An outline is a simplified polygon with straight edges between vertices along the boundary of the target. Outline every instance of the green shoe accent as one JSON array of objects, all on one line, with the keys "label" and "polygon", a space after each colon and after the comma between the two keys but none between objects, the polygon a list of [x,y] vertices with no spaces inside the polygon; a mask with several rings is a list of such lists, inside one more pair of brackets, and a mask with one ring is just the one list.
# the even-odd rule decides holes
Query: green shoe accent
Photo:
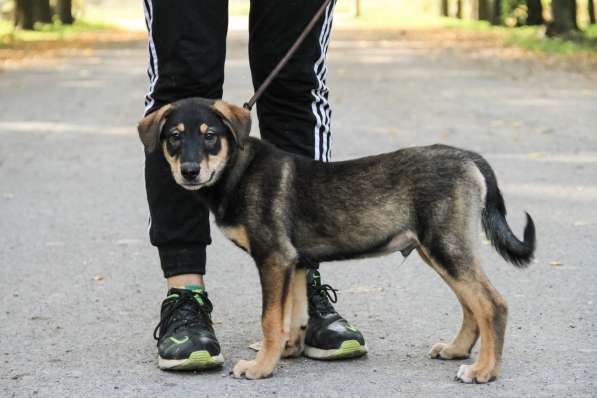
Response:
[{"label": "green shoe accent", "polygon": [[313,347],[306,345],[303,354],[304,356],[312,359],[325,360],[331,360],[355,358],[365,355],[368,351],[366,345],[360,344],[358,340],[349,340],[342,342],[339,348],[326,350]]},{"label": "green shoe accent", "polygon": [[203,305],[204,303],[200,295],[203,291],[205,291],[204,287],[200,285],[190,284],[189,285],[185,285],[184,289],[187,290],[194,292],[192,293],[197,293],[194,297],[200,305]]},{"label": "green shoe accent", "polygon": [[341,344],[340,348],[335,352],[331,359],[351,358],[360,356],[366,353],[367,351],[366,347],[362,345],[356,340],[347,340]]},{"label": "green shoe accent", "polygon": [[201,292],[205,290],[203,286],[194,284],[184,285],[184,289],[189,290],[193,292]]},{"label": "green shoe accent", "polygon": [[201,370],[222,367],[224,360],[222,355],[211,356],[208,351],[194,351],[187,359],[179,360],[168,360],[159,358],[159,367],[164,370]]},{"label": "green shoe accent", "polygon": [[172,341],[176,344],[178,345],[183,344],[189,340],[189,338],[190,337],[186,336],[180,340],[176,339],[175,337],[171,336],[170,339]]}]

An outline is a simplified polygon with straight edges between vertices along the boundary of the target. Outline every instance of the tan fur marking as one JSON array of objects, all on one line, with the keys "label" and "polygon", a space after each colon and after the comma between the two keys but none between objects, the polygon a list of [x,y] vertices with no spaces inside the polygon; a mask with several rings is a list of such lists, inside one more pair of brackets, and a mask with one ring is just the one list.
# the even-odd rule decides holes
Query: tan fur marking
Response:
[{"label": "tan fur marking", "polygon": [[202,134],[206,134],[209,128],[209,126],[207,124],[203,123],[200,126],[200,131]]},{"label": "tan fur marking", "polygon": [[228,142],[225,138],[221,138],[221,150],[215,155],[209,155],[200,162],[200,171],[199,180],[203,183],[210,185],[214,183],[218,179],[220,174],[224,169],[228,160],[229,147]]},{"label": "tan fur marking", "polygon": [[[289,334],[284,335],[284,319],[287,308],[283,309],[280,303],[273,303],[266,310],[262,320],[262,331],[263,335],[262,346],[257,354],[255,359],[250,361],[242,360],[238,361],[233,370],[235,377],[240,377],[244,376],[249,379],[258,379],[270,376],[278,362]],[[292,301],[290,297],[284,307],[288,307],[292,305]]]},{"label": "tan fur marking", "polygon": [[177,123],[176,129],[180,132],[184,132],[185,130],[185,128],[184,123],[179,123],[178,125]]},{"label": "tan fur marking", "polygon": [[481,339],[480,351],[477,360],[471,365],[463,365],[457,376],[463,381],[484,383],[495,379],[498,375],[500,366],[507,313],[507,306],[505,301],[491,284],[478,263],[472,265],[471,271],[461,279],[456,279],[447,274],[440,265],[435,262],[424,247],[419,247],[418,251],[424,261],[437,271],[454,292],[461,303],[463,308],[463,323],[457,336],[449,344],[441,343],[437,344],[432,348],[431,356],[452,359],[467,357],[479,334]]},{"label": "tan fur marking", "polygon": [[221,229],[225,236],[239,246],[249,253],[250,253],[250,245],[249,240],[246,229],[243,225],[239,225],[232,227],[222,227]]},{"label": "tan fur marking", "polygon": [[168,151],[166,143],[165,141],[162,145],[163,154],[169,165],[171,169],[171,172],[176,182],[180,184],[183,180],[180,169],[180,158],[172,156]]},{"label": "tan fur marking", "polygon": [[292,311],[290,317],[290,324],[289,337],[284,351],[281,357],[296,357],[301,355],[304,349],[304,342],[306,327],[308,320],[307,293],[306,280],[306,271],[303,269],[297,269],[290,289],[290,295],[292,295]]},{"label": "tan fur marking", "polygon": [[236,142],[242,150],[244,143],[250,132],[251,122],[250,112],[244,108],[232,105],[220,100],[216,100],[212,107],[223,119],[222,120],[230,129]]},{"label": "tan fur marking", "polygon": [[[262,331],[263,335],[262,346],[255,359],[251,361],[240,360],[233,368],[234,377],[240,377],[244,376],[249,379],[258,379],[270,376],[279,360],[289,338],[293,303],[293,294],[288,290],[282,288],[286,278],[290,289],[294,284],[294,270],[288,267],[295,266],[284,261],[284,256],[273,254],[262,266],[268,270],[260,273],[263,295]],[[285,292],[286,297],[282,297]]]}]

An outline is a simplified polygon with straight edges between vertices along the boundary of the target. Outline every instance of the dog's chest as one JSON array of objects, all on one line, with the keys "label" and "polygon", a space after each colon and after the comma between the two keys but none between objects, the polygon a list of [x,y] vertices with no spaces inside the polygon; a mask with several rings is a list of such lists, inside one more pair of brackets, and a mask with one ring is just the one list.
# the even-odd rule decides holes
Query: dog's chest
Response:
[{"label": "dog's chest", "polygon": [[246,229],[244,226],[239,224],[234,226],[220,226],[220,229],[225,236],[239,247],[244,250],[248,253],[250,253],[250,243]]}]

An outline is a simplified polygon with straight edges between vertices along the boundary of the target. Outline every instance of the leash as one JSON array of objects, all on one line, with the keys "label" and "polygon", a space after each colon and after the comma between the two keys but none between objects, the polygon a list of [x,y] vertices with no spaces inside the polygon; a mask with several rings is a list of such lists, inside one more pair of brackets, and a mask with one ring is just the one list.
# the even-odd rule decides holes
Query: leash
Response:
[{"label": "leash", "polygon": [[292,46],[285,55],[262,83],[248,102],[247,102],[242,106],[250,112],[256,102],[261,96],[266,89],[292,57],[319,19],[328,5],[333,1],[331,0],[325,0],[324,2],[304,29]]}]

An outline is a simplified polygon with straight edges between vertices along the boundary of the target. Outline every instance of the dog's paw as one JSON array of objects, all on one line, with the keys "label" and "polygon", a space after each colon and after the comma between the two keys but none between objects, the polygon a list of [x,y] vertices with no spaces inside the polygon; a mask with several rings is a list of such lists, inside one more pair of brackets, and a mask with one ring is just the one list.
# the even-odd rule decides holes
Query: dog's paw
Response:
[{"label": "dog's paw", "polygon": [[249,361],[245,360],[239,360],[236,364],[233,369],[233,374],[235,378],[243,378],[247,369],[248,369],[255,365],[256,361],[254,360]]},{"label": "dog's paw", "polygon": [[287,344],[282,354],[282,358],[289,358],[298,357],[303,353],[304,349],[304,345],[303,343],[302,345],[300,340],[293,344],[287,343]]},{"label": "dog's paw", "polygon": [[239,360],[233,369],[233,374],[235,378],[242,378],[243,376],[247,379],[251,379],[252,380],[266,378],[272,375],[273,371],[273,368],[269,366],[265,366],[259,363],[255,360],[248,361],[244,360]]},{"label": "dog's paw", "polygon": [[497,376],[492,370],[480,369],[482,370],[476,369],[474,365],[461,365],[457,373],[456,380],[465,383],[484,384],[495,380]]},{"label": "dog's paw", "polygon": [[461,359],[465,359],[469,357],[469,353],[458,349],[452,345],[448,343],[438,343],[434,344],[429,353],[430,357],[434,359],[442,359],[446,360]]}]

